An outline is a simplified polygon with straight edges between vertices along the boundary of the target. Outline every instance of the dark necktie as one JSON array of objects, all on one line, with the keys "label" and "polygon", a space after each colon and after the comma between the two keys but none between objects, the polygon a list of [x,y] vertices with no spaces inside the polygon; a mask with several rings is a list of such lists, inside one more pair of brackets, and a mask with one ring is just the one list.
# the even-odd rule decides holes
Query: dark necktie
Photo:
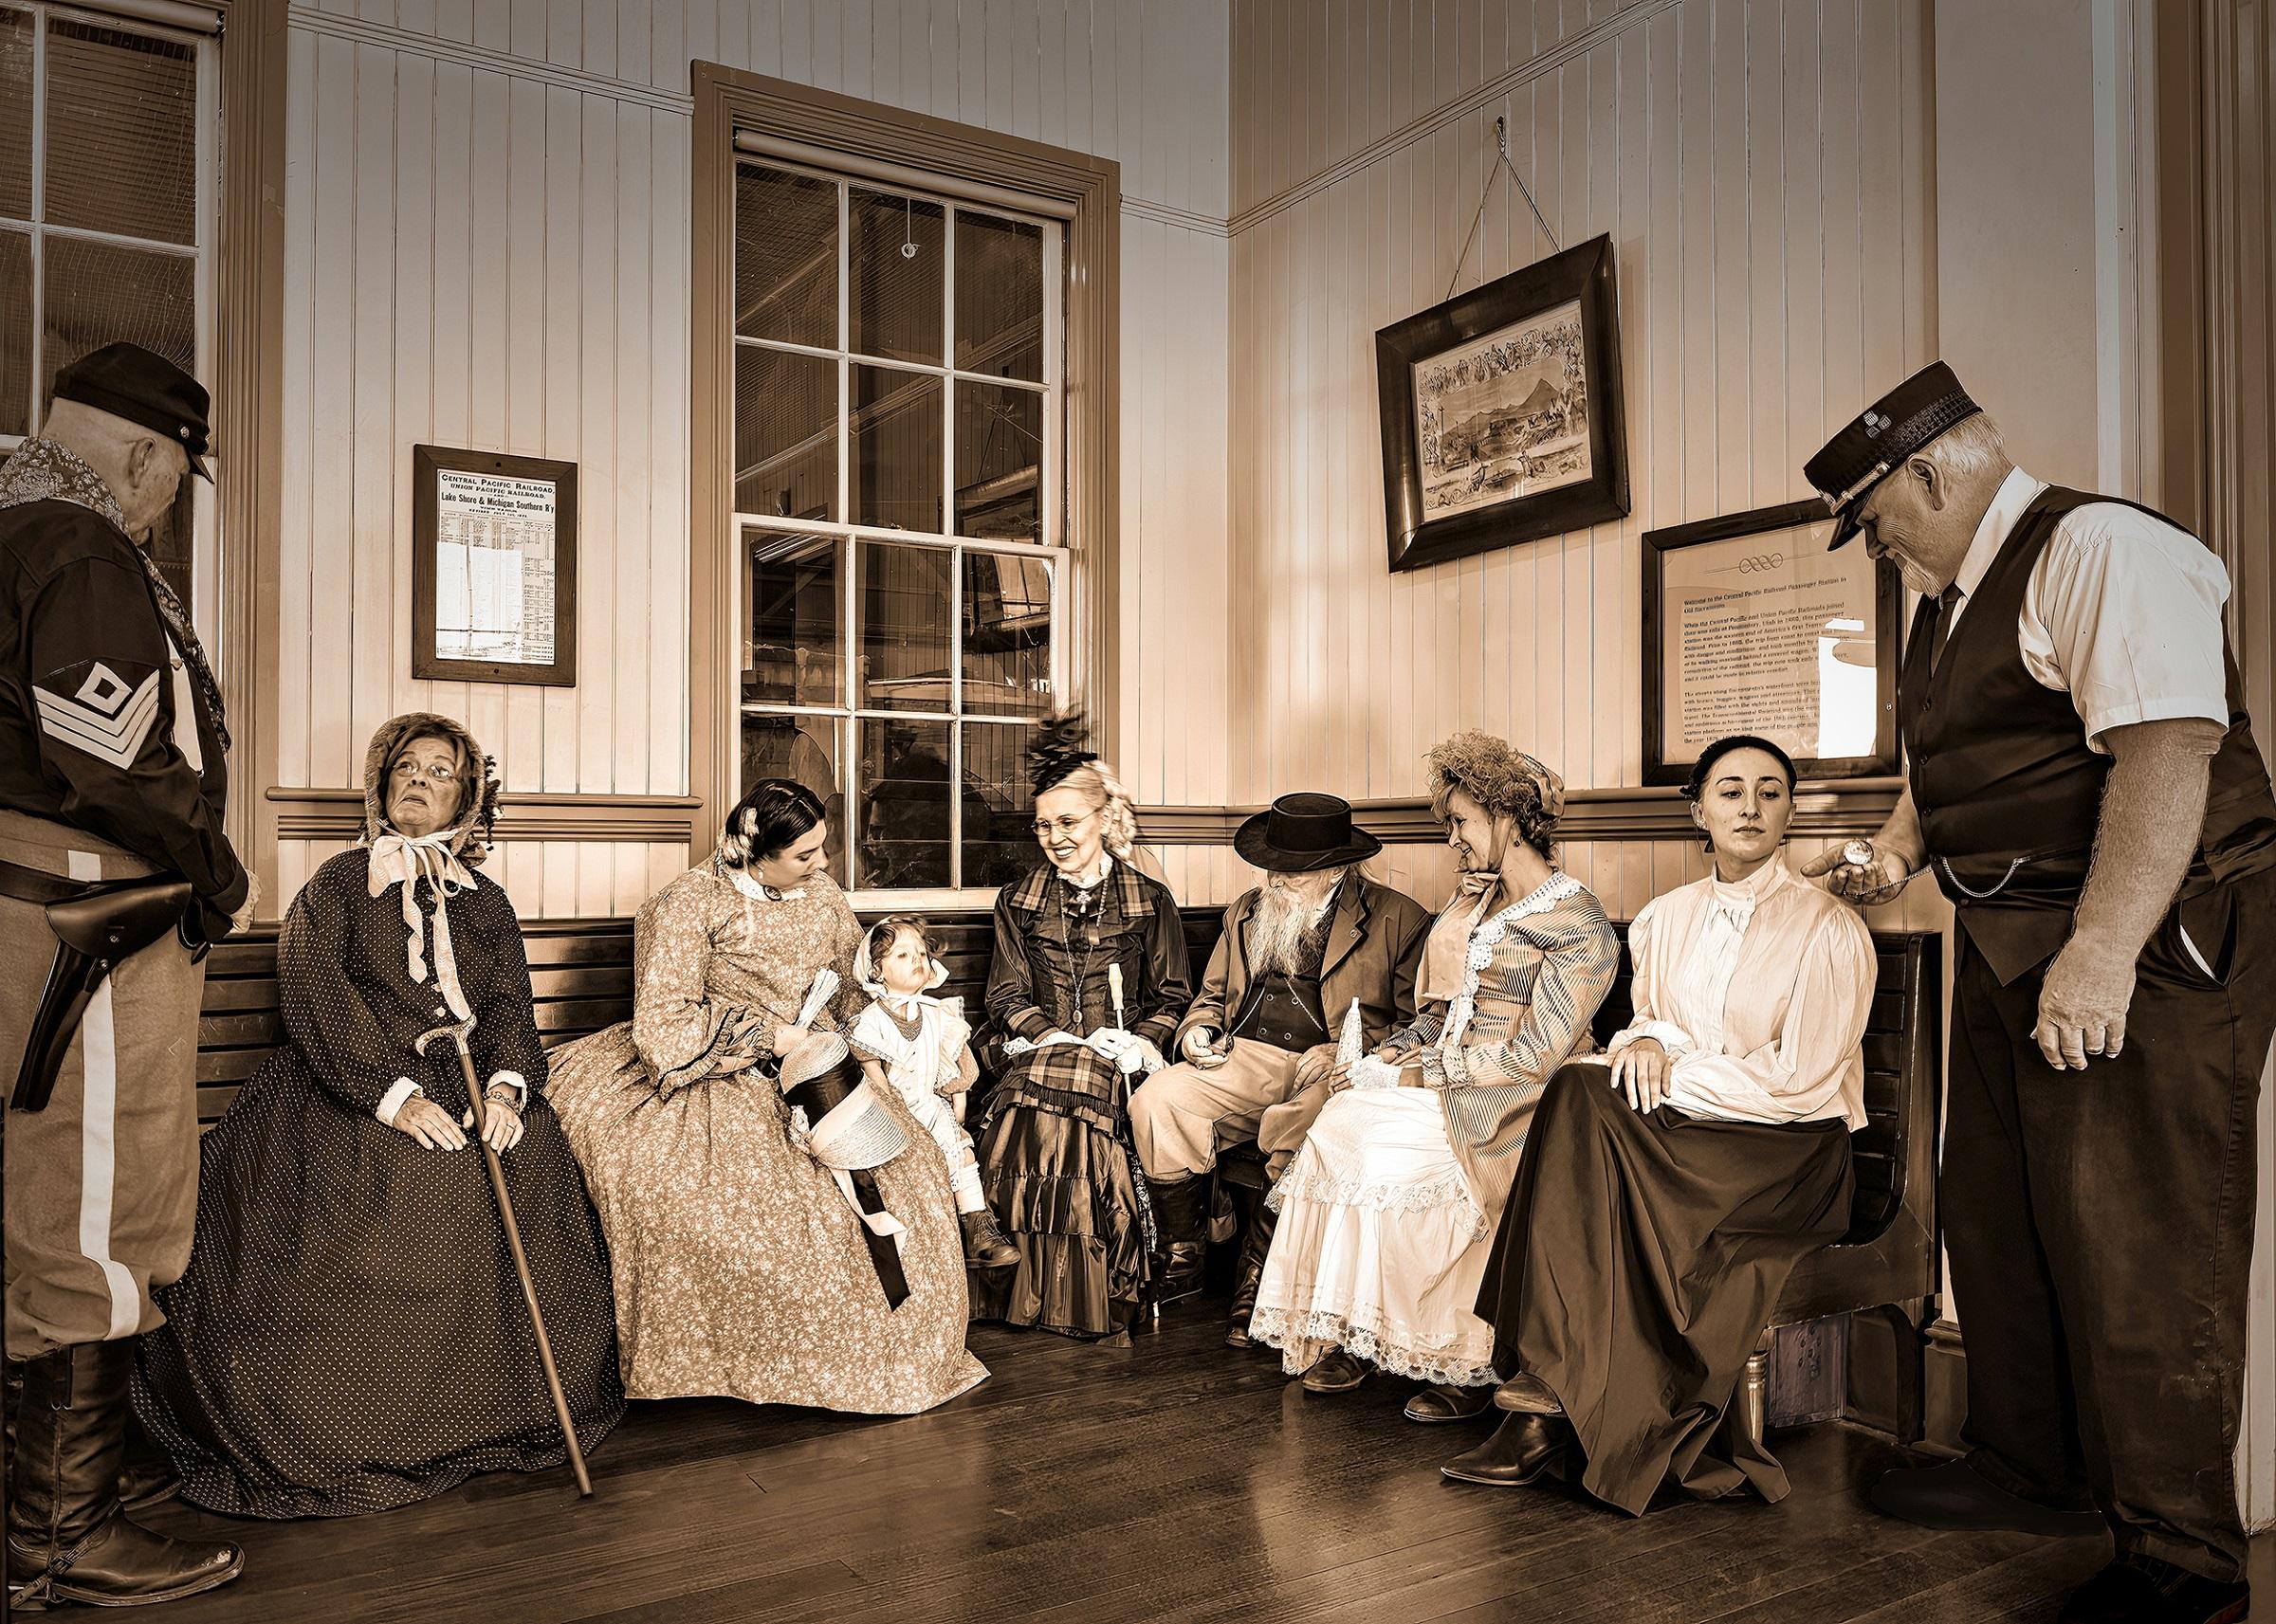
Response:
[{"label": "dark necktie", "polygon": [[1938,597],[1938,611],[1931,631],[1930,665],[1932,671],[1940,660],[1948,639],[1952,621],[1957,605],[1964,594],[1955,583],[1946,587]]}]

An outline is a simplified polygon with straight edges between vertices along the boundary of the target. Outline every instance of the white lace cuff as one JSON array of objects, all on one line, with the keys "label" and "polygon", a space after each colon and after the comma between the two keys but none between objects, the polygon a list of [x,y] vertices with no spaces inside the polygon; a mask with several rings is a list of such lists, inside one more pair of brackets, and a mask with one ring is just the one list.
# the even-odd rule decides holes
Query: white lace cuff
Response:
[{"label": "white lace cuff", "polygon": [[423,1088],[407,1077],[399,1077],[389,1088],[376,1108],[375,1115],[383,1124],[394,1127],[396,1115],[405,1102],[414,1095],[423,1094]]},{"label": "white lace cuff", "polygon": [[1648,1038],[1659,1042],[1671,1057],[1686,1053],[1693,1046],[1689,1034],[1681,1028],[1668,1021],[1646,1020],[1630,1026],[1615,1035],[1605,1050],[1607,1057],[1615,1055],[1635,1043]]}]

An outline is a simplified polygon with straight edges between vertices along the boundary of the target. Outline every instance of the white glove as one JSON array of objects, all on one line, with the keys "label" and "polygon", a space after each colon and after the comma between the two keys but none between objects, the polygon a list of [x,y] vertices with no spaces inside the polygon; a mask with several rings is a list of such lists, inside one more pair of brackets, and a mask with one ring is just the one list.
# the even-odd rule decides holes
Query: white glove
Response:
[{"label": "white glove", "polygon": [[1124,1033],[1129,1039],[1113,1058],[1116,1065],[1126,1075],[1134,1075],[1141,1071],[1149,1075],[1163,1068],[1166,1063],[1157,1048],[1149,1041]]},{"label": "white glove", "polygon": [[1102,1027],[1084,1040],[1093,1050],[1105,1058],[1118,1062],[1127,1049],[1137,1040],[1127,1030],[1111,1027]]},{"label": "white glove", "polygon": [[1399,1087],[1402,1067],[1369,1054],[1353,1062],[1349,1069],[1349,1083],[1352,1087],[1362,1089]]}]

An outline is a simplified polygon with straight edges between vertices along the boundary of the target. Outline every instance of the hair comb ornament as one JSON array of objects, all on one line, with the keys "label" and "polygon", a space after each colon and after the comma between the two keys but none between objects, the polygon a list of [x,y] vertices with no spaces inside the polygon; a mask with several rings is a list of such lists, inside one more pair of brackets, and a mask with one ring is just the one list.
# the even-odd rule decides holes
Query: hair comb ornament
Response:
[{"label": "hair comb ornament", "polygon": [[1037,727],[1026,748],[1032,792],[1038,796],[1063,781],[1075,771],[1099,759],[1098,754],[1087,747],[1085,721],[1079,709],[1044,719]]}]

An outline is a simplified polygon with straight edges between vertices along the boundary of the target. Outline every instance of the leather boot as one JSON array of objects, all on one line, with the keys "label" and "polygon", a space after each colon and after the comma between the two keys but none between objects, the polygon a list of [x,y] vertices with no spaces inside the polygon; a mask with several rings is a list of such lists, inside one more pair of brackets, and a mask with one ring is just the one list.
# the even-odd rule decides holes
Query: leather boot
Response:
[{"label": "leather boot", "polygon": [[991,1209],[984,1207],[960,1214],[964,1264],[968,1268],[984,1271],[997,1271],[1016,1267],[1021,1258],[1018,1249],[1000,1228]]},{"label": "leather boot", "polygon": [[[163,1451],[135,1418],[130,1409],[128,1415],[126,1444],[119,1486],[120,1504],[130,1512],[159,1504],[178,1494],[183,1482]],[[17,1441],[18,1409],[24,1386],[25,1360],[6,1360],[5,1396],[6,1446],[9,1461],[14,1460]]]},{"label": "leather boot", "polygon": [[1172,1181],[1147,1179],[1163,1250],[1153,1298],[1157,1304],[1166,1304],[1200,1293],[1207,1247],[1207,1206],[1210,1182],[1208,1176],[1191,1176]]},{"label": "leather boot", "polygon": [[1237,1265],[1237,1275],[1229,1308],[1226,1345],[1246,1351],[1256,1345],[1249,1334],[1249,1323],[1257,1295],[1277,1215],[1263,1198],[1257,1199]]},{"label": "leather boot", "polygon": [[1450,1480],[1493,1487],[1523,1486],[1536,1481],[1564,1458],[1573,1440],[1572,1431],[1564,1418],[1527,1414],[1510,1414],[1485,1443],[1441,1465],[1441,1474]]},{"label": "leather boot", "polygon": [[240,1573],[244,1555],[235,1545],[181,1542],[143,1529],[125,1516],[118,1494],[134,1342],[125,1340],[67,1347],[25,1362],[7,1524],[7,1576],[11,1603],[28,1610],[62,1600],[101,1605],[133,1605],[176,1599],[215,1587]]}]

